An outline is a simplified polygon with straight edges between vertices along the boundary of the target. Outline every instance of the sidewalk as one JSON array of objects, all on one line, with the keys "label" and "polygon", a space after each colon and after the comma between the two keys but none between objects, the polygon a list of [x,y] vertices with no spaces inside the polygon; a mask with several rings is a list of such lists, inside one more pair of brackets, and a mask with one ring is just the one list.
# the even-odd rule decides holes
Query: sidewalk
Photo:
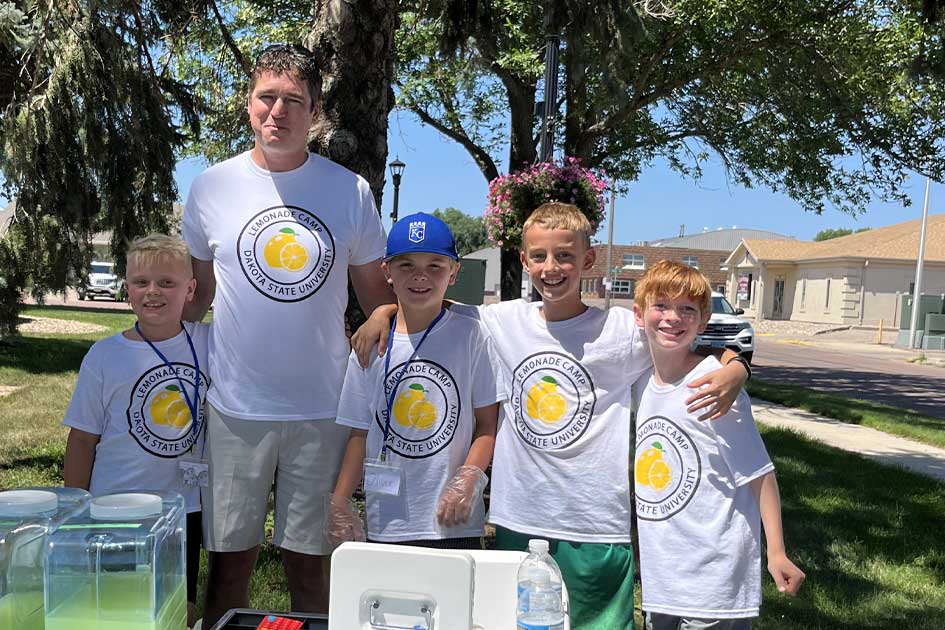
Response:
[{"label": "sidewalk", "polygon": [[899,466],[945,482],[945,450],[865,427],[822,417],[806,411],[782,406],[757,398],[752,398],[752,407],[756,421],[774,427],[791,429],[833,447],[856,453],[885,464]]}]

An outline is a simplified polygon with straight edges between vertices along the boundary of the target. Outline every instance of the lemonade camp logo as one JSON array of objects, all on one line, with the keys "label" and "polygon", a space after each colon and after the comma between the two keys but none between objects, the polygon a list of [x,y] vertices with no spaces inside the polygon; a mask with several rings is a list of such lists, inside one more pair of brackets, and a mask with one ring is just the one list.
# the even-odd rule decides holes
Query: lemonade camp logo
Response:
[{"label": "lemonade camp logo", "polygon": [[528,444],[541,449],[552,450],[566,447],[578,440],[588,428],[596,403],[595,389],[589,374],[581,364],[564,354],[553,352],[533,354],[520,363],[513,373],[513,391],[511,400],[516,431]]},{"label": "lemonade camp logo", "polygon": [[[454,377],[442,366],[432,361],[421,359],[415,359],[409,363],[395,393],[391,410],[392,417],[387,444],[390,450],[406,458],[419,459],[435,455],[450,443],[455,434],[461,409],[460,399]],[[403,363],[390,369],[385,379],[385,394],[389,397],[397,377],[404,368]],[[374,418],[383,432],[387,411],[385,406]]]},{"label": "lemonade camp logo", "polygon": [[[183,454],[190,449],[203,427],[204,419],[203,405],[198,402],[199,415],[197,421],[198,430],[193,432],[193,420],[181,387],[181,380],[188,388],[187,392],[193,401],[194,366],[186,363],[175,362],[169,367],[163,364],[149,369],[139,378],[132,391],[126,415],[129,425],[129,432],[143,450],[160,457],[173,458]],[[200,401],[204,401],[210,380],[202,370],[200,376]]]},{"label": "lemonade camp logo", "polygon": [[663,416],[653,416],[638,424],[636,439],[636,460],[634,466],[637,514],[640,519],[655,521],[666,520],[683,510],[697,491],[701,478],[701,459],[693,441],[681,427]]},{"label": "lemonade camp logo", "polygon": [[274,300],[282,302],[296,302],[306,299],[319,290],[329,275],[335,260],[334,240],[326,225],[314,215],[306,210],[292,206],[278,206],[264,210],[253,217],[242,229],[237,244],[240,265],[246,277],[259,292]]}]

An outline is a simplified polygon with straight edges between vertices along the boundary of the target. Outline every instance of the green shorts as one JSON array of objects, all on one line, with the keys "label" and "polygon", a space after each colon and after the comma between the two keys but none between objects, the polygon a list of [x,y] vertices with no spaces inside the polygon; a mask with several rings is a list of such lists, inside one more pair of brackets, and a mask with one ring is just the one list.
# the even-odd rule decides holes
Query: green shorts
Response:
[{"label": "green shorts", "polygon": [[[549,539],[550,551],[561,570],[568,591],[571,629],[576,630],[633,630],[634,596],[633,556],[631,544],[581,543]],[[496,547],[501,550],[527,551],[529,538],[541,538],[518,533],[496,525]]]}]

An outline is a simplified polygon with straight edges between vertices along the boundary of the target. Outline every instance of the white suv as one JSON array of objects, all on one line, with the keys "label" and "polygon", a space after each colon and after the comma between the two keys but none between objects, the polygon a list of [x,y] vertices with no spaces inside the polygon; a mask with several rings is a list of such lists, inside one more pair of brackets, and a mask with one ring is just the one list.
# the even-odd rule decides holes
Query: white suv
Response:
[{"label": "white suv", "polygon": [[79,300],[92,299],[97,296],[105,296],[117,300],[123,299],[123,284],[120,278],[114,274],[114,264],[109,262],[92,261],[86,283],[76,288]]},{"label": "white suv", "polygon": [[754,344],[754,331],[751,324],[737,316],[743,314],[744,310],[740,308],[735,309],[721,293],[712,292],[712,314],[704,333],[696,338],[694,347],[727,348],[739,353],[750,362],[753,356]]}]

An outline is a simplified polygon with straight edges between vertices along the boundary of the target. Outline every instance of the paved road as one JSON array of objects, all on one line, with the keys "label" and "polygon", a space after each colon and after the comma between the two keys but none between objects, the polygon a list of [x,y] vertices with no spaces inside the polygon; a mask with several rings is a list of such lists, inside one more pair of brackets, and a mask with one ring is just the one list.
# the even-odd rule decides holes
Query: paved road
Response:
[{"label": "paved road", "polygon": [[830,393],[879,402],[902,408],[910,409],[928,416],[945,419],[945,368],[910,363],[905,360],[915,353],[875,345],[829,341],[829,334],[798,340],[789,340],[777,337],[758,337],[753,363],[757,377],[766,381],[803,386]]},{"label": "paved road", "polygon": [[[94,299],[79,300],[73,289],[68,289],[65,298],[59,294],[48,294],[45,298],[45,305],[50,306],[63,306],[81,308],[119,310],[125,310],[130,311],[130,305],[126,302],[112,300],[111,298],[101,297]],[[23,303],[30,304],[35,304],[31,297],[26,297]]]}]

